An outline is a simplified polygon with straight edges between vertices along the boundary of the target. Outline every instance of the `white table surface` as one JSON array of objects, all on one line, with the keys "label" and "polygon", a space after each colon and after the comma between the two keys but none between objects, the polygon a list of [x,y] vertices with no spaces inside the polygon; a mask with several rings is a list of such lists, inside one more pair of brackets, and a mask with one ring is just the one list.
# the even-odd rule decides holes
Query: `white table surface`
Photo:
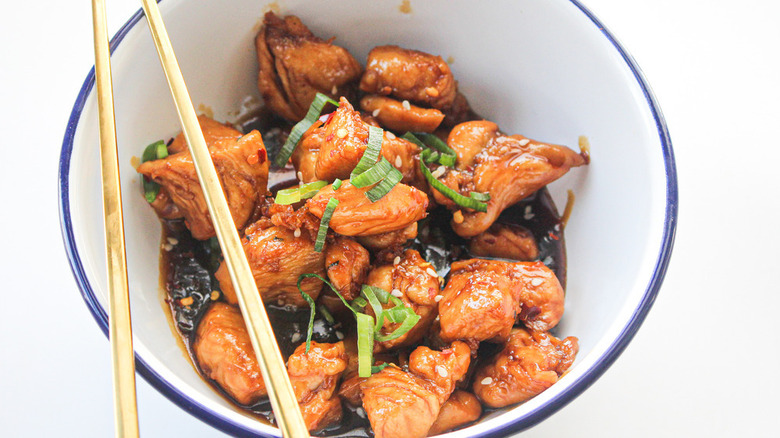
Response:
[{"label": "white table surface", "polygon": [[[578,399],[523,436],[651,437],[664,436],[780,436],[779,366],[780,358],[780,288],[774,280],[780,271],[780,188],[776,168],[780,160],[780,7],[778,0],[710,1],[682,0],[587,0],[583,1],[633,54],[652,86],[666,116],[677,159],[680,188],[680,216],[674,256],[658,300],[633,342],[610,370]],[[93,62],[90,1],[46,1],[6,3],[0,32],[2,153],[0,160],[0,207],[2,295],[0,321],[0,436],[56,436],[107,437],[113,433],[109,345],[82,301],[68,265],[62,243],[57,208],[57,164],[66,121],[82,81]],[[223,435],[171,404],[141,379],[137,380],[141,432],[144,437],[208,437]],[[112,33],[140,6],[136,0],[109,0],[109,27]]]}]

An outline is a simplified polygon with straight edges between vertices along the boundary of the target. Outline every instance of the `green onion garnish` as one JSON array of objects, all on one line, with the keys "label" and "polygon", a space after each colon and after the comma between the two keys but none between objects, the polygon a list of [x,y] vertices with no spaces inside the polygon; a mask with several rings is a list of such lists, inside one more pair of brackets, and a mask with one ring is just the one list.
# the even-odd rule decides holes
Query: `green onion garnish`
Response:
[{"label": "green onion garnish", "polygon": [[306,344],[305,352],[308,354],[311,345],[311,341],[313,333],[313,327],[315,316],[315,303],[311,296],[305,292],[301,288],[301,283],[304,277],[299,277],[297,285],[299,291],[303,297],[305,301],[309,304],[310,308],[310,314],[307,331]]},{"label": "green onion garnish", "polygon": [[438,191],[461,207],[467,208],[482,212],[487,212],[487,204],[470,197],[464,196],[444,184],[433,176],[431,172],[427,167],[424,162],[428,155],[432,153],[431,149],[426,149],[421,154],[420,167],[426,179],[431,186]]},{"label": "green onion garnish", "polygon": [[430,154],[428,158],[426,158],[425,162],[428,164],[435,162],[439,162],[438,161],[440,157],[440,153],[437,151],[435,151],[431,154]]},{"label": "green onion garnish", "polygon": [[395,330],[391,333],[387,335],[376,334],[375,337],[378,342],[384,342],[396,339],[402,336],[412,329],[421,318],[421,317],[414,312],[411,308],[405,307],[404,308],[406,312],[406,316],[400,326]]},{"label": "green onion garnish", "polygon": [[289,159],[302,136],[314,123],[320,116],[324,106],[328,103],[338,107],[338,103],[327,96],[318,92],[312,102],[304,119],[298,122],[292,129],[287,139],[275,159],[275,164],[279,167],[284,167]]},{"label": "green onion garnish", "polygon": [[383,179],[394,167],[383,157],[378,162],[363,172],[351,179],[350,182],[354,187],[361,188],[366,187],[377,183]]},{"label": "green onion garnish", "polygon": [[379,159],[383,138],[383,129],[373,126],[369,126],[369,134],[367,147],[357,165],[353,170],[350,177],[352,179],[366,171],[376,163]]},{"label": "green onion garnish", "polygon": [[341,179],[336,178],[333,183],[332,185],[332,189],[335,191],[339,189],[341,186],[343,182]]},{"label": "green onion garnish", "polygon": [[[168,156],[167,145],[161,140],[160,140],[147,146],[142,155],[142,163],[149,161],[166,158]],[[150,203],[153,203],[159,193],[160,185],[149,178],[144,176],[142,179],[145,199]]]},{"label": "green onion garnish", "polygon": [[357,323],[358,373],[359,377],[370,377],[372,372],[374,337],[375,337],[373,319],[368,315],[361,313],[355,313]]},{"label": "green onion garnish", "polygon": [[274,201],[276,204],[285,205],[293,204],[305,199],[313,197],[322,188],[326,186],[329,182],[320,180],[302,185],[298,187],[280,190],[278,191]]},{"label": "green onion garnish", "polygon": [[436,161],[445,166],[450,167],[454,166],[456,161],[457,155],[455,151],[449,147],[439,138],[436,135],[428,133],[415,133],[407,132],[401,137],[414,143],[422,149],[431,148],[435,150],[426,160],[428,163]]},{"label": "green onion garnish", "polygon": [[379,200],[392,190],[394,186],[402,180],[403,174],[395,168],[391,168],[389,172],[381,182],[367,192],[366,195],[371,202],[376,202]]},{"label": "green onion garnish", "polygon": [[381,364],[376,366],[372,366],[371,369],[371,373],[373,374],[378,372],[391,365],[388,363],[383,363]]},{"label": "green onion garnish", "polygon": [[478,201],[482,201],[485,202],[490,200],[491,198],[490,194],[486,192],[487,193],[473,192],[469,192],[469,197]]},{"label": "green onion garnish", "polygon": [[381,303],[378,298],[374,293],[371,287],[364,284],[361,291],[361,294],[368,302],[371,306],[374,312],[376,319],[375,328],[375,332],[379,332],[383,324],[383,318],[384,310]]},{"label": "green onion garnish", "polygon": [[325,306],[321,306],[316,309],[322,314],[322,315],[325,320],[330,324],[334,324],[335,320],[331,313],[329,312]]},{"label": "green onion garnish", "polygon": [[323,215],[321,219],[314,248],[316,252],[321,252],[324,246],[325,240],[327,233],[329,223],[335,209],[339,203],[338,199],[334,198],[331,198],[326,205]]},{"label": "green onion garnish", "polygon": [[361,297],[356,297],[351,303],[351,305],[357,308],[361,309],[368,305],[368,303],[365,299]]}]

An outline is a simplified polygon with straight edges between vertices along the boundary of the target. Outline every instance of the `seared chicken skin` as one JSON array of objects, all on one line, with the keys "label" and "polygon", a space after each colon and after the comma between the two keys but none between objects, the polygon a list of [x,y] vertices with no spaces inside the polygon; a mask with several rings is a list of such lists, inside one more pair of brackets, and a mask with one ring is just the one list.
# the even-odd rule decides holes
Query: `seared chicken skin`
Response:
[{"label": "seared chicken skin", "polygon": [[450,107],[455,99],[457,91],[457,84],[448,65],[441,57],[414,50],[404,49],[397,46],[389,45],[375,47],[368,55],[366,70],[360,82],[360,89],[366,93],[382,95],[391,95],[400,100],[407,100],[431,106],[435,108],[442,109]]},{"label": "seared chicken skin", "polygon": [[[242,244],[259,291],[265,302],[274,302],[298,306],[308,306],[297,287],[297,282],[300,274],[313,273],[325,276],[324,253],[314,251],[314,242],[308,233],[291,231],[288,227],[268,226],[266,221],[258,221],[246,229]],[[228,302],[237,304],[237,298],[224,260],[215,275]],[[322,288],[322,281],[316,278],[307,278],[302,281],[301,289],[316,300]]]},{"label": "seared chicken skin", "polygon": [[202,318],[197,329],[193,350],[199,365],[205,375],[216,382],[225,392],[242,405],[252,405],[268,394],[241,314],[237,307],[218,302],[212,305]]},{"label": "seared chicken skin", "polygon": [[493,408],[498,408],[525,401],[537,395],[555,383],[571,366],[578,351],[578,340],[573,336],[560,340],[548,333],[517,328],[513,329],[505,346],[490,362],[478,368],[474,378],[473,390],[476,396],[486,405]]},{"label": "seared chicken skin", "polygon": [[[217,140],[208,148],[217,171],[236,227],[242,229],[251,216],[261,197],[266,192],[269,166],[265,147],[259,132],[253,131],[239,138],[228,137]],[[162,159],[142,163],[137,169],[138,172],[160,184],[184,218],[186,225],[196,239],[205,240],[216,236],[190,153],[183,151]]]},{"label": "seared chicken skin", "polygon": [[[372,270],[368,275],[367,284],[383,289],[401,300],[405,306],[413,309],[421,318],[412,329],[396,339],[375,343],[374,351],[377,352],[399,347],[412,345],[420,340],[426,334],[437,315],[437,304],[435,300],[440,291],[439,278],[430,263],[426,262],[416,250],[409,249],[396,259],[399,263],[380,266]],[[402,324],[385,320],[380,332],[384,336],[389,335]],[[383,307],[390,308],[395,306],[390,299]],[[367,305],[366,312],[373,316],[372,308]]]},{"label": "seared chicken skin", "polygon": [[310,350],[307,354],[305,343],[299,345],[289,359],[287,364],[288,374],[302,412],[304,421],[310,431],[319,430],[341,419],[342,411],[341,400],[336,393],[338,381],[347,366],[347,360],[343,342],[333,344],[319,343],[312,341]]},{"label": "seared chicken skin", "polygon": [[442,406],[438,416],[429,431],[427,436],[434,436],[456,428],[460,427],[477,420],[482,413],[482,407],[476,396],[469,392],[456,390]]},{"label": "seared chicken skin", "polygon": [[387,367],[364,381],[361,385],[362,401],[376,438],[389,438],[393,437],[418,438],[426,437],[439,414],[442,406],[455,389],[455,385],[466,375],[470,361],[471,351],[465,343],[455,342],[451,347],[440,352],[431,350],[426,347],[418,347],[409,357],[408,372],[393,366]]},{"label": "seared chicken skin", "polygon": [[283,19],[268,11],[264,19],[264,26],[258,34],[255,40],[259,65],[258,86],[266,105],[276,113],[292,122],[296,122],[304,117],[317,92],[321,92],[335,99],[339,96],[352,94],[355,82],[360,76],[362,69],[359,63],[343,48],[316,37],[296,16],[288,16]]},{"label": "seared chicken skin", "polygon": [[522,321],[526,326],[536,330],[548,330],[556,325],[562,316],[564,308],[564,291],[554,273],[541,262],[510,262],[491,260],[472,259],[453,263],[449,281],[442,293],[443,297],[439,303],[441,337],[444,341],[467,340],[473,343],[484,341],[502,342],[506,340],[516,320]]},{"label": "seared chicken skin", "polygon": [[[507,136],[500,133],[495,124],[483,121],[465,123],[455,127],[448,138],[448,146],[456,151],[458,158],[455,169],[447,169],[440,179],[444,184],[466,196],[473,191],[490,194],[491,198],[487,203],[487,213],[462,209],[462,216],[455,216],[451,224],[456,233],[463,237],[473,237],[487,230],[495,221],[503,210],[528,196],[568,172],[570,168],[588,164],[587,154],[575,152],[567,147],[538,142],[519,135]],[[434,190],[435,201],[452,209],[459,209],[458,205]]]}]

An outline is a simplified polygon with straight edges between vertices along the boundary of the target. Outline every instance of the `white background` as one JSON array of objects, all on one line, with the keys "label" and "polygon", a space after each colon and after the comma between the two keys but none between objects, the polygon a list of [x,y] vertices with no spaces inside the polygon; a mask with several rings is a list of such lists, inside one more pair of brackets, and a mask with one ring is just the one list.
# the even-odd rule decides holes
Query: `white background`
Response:
[{"label": "white background", "polygon": [[[637,336],[613,367],[576,401],[522,436],[652,437],[661,436],[780,436],[780,377],[780,288],[775,280],[780,276],[780,187],[776,169],[780,160],[780,7],[777,0],[585,0],[587,5],[632,53],[650,82],[665,114],[676,154],[680,187],[680,217],[674,255],[661,294]],[[70,271],[62,245],[57,208],[57,164],[66,122],[81,83],[93,62],[90,1],[43,1],[6,3],[0,31],[1,151],[0,160],[0,270],[3,290],[0,305],[0,436],[59,436],[104,437],[113,434],[109,345],[84,305]],[[175,406],[139,378],[138,391],[141,431],[145,437],[222,435]],[[110,0],[108,10],[110,32],[114,33],[141,4],[131,0]]]}]

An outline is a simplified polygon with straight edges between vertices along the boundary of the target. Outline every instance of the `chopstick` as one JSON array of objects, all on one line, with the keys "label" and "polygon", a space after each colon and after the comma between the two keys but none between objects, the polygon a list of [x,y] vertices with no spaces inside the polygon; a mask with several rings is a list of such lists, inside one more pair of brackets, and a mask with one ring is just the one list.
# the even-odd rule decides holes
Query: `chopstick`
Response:
[{"label": "chopstick", "polygon": [[304,422],[279,349],[235,226],[202,132],[191,100],[158,7],[155,0],[142,0],[144,10],[179,116],[182,127],[216,232],[230,275],[248,331],[263,377],[278,425],[284,437],[309,437],[308,431]]},{"label": "chopstick", "polygon": [[116,437],[139,437],[135,379],[135,368],[128,287],[121,191],[119,173],[108,35],[107,31],[104,0],[92,0],[95,61],[95,72],[99,119],[99,130],[104,218],[108,279],[109,305],[109,336],[111,347],[113,373],[115,432]]}]

